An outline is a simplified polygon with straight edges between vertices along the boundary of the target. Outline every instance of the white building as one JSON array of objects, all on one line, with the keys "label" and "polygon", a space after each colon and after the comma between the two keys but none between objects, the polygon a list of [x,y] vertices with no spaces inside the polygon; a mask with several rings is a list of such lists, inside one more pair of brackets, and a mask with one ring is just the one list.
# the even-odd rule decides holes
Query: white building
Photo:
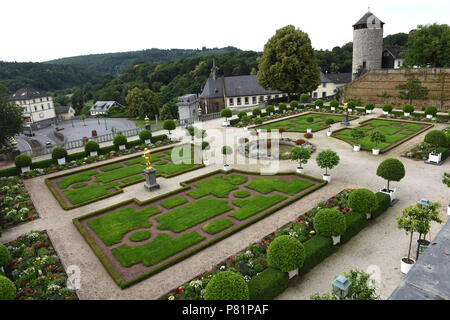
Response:
[{"label": "white building", "polygon": [[56,116],[55,109],[53,103],[52,96],[48,93],[31,88],[23,88],[20,89],[10,96],[10,99],[15,102],[15,104],[23,109],[23,114],[24,122],[35,125],[38,127],[44,127],[49,125],[55,122]]},{"label": "white building", "polygon": [[102,115],[107,114],[108,111],[111,107],[116,106],[124,107],[117,102],[115,101],[97,101],[90,109],[90,114],[94,116],[97,115]]}]

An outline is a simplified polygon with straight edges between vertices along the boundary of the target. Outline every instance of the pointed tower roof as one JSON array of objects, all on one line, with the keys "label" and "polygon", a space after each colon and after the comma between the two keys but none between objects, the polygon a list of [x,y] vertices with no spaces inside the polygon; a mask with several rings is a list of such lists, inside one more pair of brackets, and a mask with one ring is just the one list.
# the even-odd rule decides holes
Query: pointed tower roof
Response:
[{"label": "pointed tower roof", "polygon": [[376,23],[380,23],[381,27],[386,23],[383,22],[375,16],[372,12],[369,11],[363,15],[353,26],[353,27],[360,26],[367,27],[368,22],[369,24],[370,25],[375,25]]}]

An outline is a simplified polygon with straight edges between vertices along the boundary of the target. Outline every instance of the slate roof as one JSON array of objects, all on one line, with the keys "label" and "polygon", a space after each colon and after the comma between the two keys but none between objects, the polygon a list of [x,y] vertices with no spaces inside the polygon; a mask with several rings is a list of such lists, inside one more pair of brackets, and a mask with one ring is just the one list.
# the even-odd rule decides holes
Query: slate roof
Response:
[{"label": "slate roof", "polygon": [[27,88],[22,88],[17,91],[10,96],[11,101],[12,100],[26,100],[38,98],[51,96],[51,94],[47,93],[48,92],[38,90],[30,87],[25,87]]},{"label": "slate roof", "polygon": [[350,73],[338,73],[332,74],[330,73],[325,75],[330,81],[331,82],[337,84],[350,83],[352,80],[352,73],[348,72]]},{"label": "slate roof", "polygon": [[223,97],[223,93],[222,78],[218,78],[214,79],[212,78],[208,78],[207,82],[206,82],[202,92],[199,97],[202,98],[221,98]]},{"label": "slate roof", "polygon": [[121,105],[114,101],[98,101],[91,107],[90,111],[106,111],[110,108],[115,105]]},{"label": "slate roof", "polygon": [[353,27],[361,25],[367,25],[368,21],[370,23],[374,23],[374,20],[371,18],[370,20],[369,18],[373,16],[377,19],[374,19],[380,21],[382,27],[385,23],[378,19],[374,14],[369,11],[361,17],[353,26]]},{"label": "slate roof", "polygon": [[55,108],[55,113],[58,114],[63,114],[68,113],[70,108],[72,107],[70,106],[58,106],[56,107]]},{"label": "slate roof", "polygon": [[268,89],[268,91],[259,85],[257,80],[256,75],[245,75],[243,76],[238,76],[226,77],[224,78],[225,84],[225,88],[226,96],[234,97],[237,96],[245,96],[260,95],[278,93],[282,93],[281,91],[277,90]]},{"label": "slate roof", "polygon": [[407,50],[406,48],[398,47],[391,47],[383,49],[386,50],[391,53],[391,54],[394,58],[395,59],[400,58],[400,53]]}]

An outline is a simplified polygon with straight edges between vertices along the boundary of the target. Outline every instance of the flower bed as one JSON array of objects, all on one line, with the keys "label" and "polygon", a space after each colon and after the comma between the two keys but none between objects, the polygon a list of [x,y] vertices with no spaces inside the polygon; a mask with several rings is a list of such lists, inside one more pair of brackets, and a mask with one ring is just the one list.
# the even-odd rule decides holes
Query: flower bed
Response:
[{"label": "flower bed", "polygon": [[4,275],[16,284],[17,292],[16,300],[78,300],[77,293],[67,287],[67,275],[55,250],[52,245],[47,233],[44,231],[31,231],[31,232],[5,244],[11,255],[11,260],[4,270]]},{"label": "flower bed", "polygon": [[0,180],[0,228],[7,228],[24,222],[31,221],[39,217],[35,208],[25,187],[22,180],[17,177],[2,177]]},{"label": "flower bed", "polygon": [[[363,214],[351,211],[347,203],[349,195],[353,189],[345,189],[326,201],[322,201],[312,209],[306,212],[299,217],[259,240],[253,243],[238,253],[215,265],[193,279],[163,295],[160,299],[167,300],[202,300],[204,295],[206,286],[211,278],[216,274],[223,271],[232,271],[240,274],[248,284],[251,290],[251,281],[266,270],[271,268],[267,261],[267,250],[270,243],[277,237],[283,235],[288,235],[298,239],[304,244],[306,252],[306,259],[303,267],[299,270],[300,274],[304,274],[318,264],[335,251],[331,239],[323,236],[317,235],[313,225],[313,218],[320,209],[327,208],[332,208],[340,210],[346,217],[348,231],[345,235],[346,241],[358,233],[367,224],[362,224],[360,219],[355,219],[353,215],[361,215],[365,222],[365,217]],[[273,292],[272,299],[284,290],[285,285],[277,282],[268,283],[268,287],[277,288]],[[271,277],[277,279],[281,279],[281,277]],[[254,293],[255,298],[260,296]],[[252,298],[252,293],[250,289],[250,295]],[[278,287],[284,288],[281,291]]]},{"label": "flower bed", "polygon": [[[404,157],[416,160],[424,160],[428,159],[429,153],[435,150],[435,146],[433,146],[425,142],[423,142],[423,143],[415,145],[413,148],[407,151],[402,153],[401,156]],[[446,157],[448,157],[450,146],[448,148],[442,147],[438,148],[438,153],[442,153],[443,155],[443,159],[444,161]],[[450,135],[450,129],[449,129],[442,130],[448,134],[446,135]]]},{"label": "flower bed", "polygon": [[[287,160],[291,158],[291,155],[289,151],[285,152],[281,152],[280,146],[278,155],[267,150],[267,145],[271,151],[271,145],[275,139],[262,140],[258,140],[248,141],[248,139],[242,141],[238,146],[238,152],[248,158],[260,159],[269,160]],[[293,140],[289,138],[282,138],[278,140],[279,146],[283,145],[294,148],[293,147],[301,145],[309,149],[311,153],[315,152],[316,148],[314,145],[304,140]],[[258,146],[257,144],[261,145],[262,150],[260,151],[258,150]]]},{"label": "flower bed", "polygon": [[409,120],[425,122],[432,123],[446,123],[450,120],[450,116],[446,115],[436,115],[435,117],[431,118],[426,118],[426,114],[424,113],[413,113],[409,116],[404,116],[404,112],[395,110],[390,113],[386,115],[380,115],[380,118],[394,119]]}]

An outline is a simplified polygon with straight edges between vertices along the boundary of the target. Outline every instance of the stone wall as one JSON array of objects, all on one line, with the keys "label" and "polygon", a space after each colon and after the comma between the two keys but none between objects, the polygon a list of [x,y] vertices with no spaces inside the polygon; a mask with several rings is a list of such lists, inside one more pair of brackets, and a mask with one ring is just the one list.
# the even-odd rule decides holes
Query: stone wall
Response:
[{"label": "stone wall", "polygon": [[[406,83],[408,74],[413,74],[415,78],[421,81],[421,84],[429,89],[427,100],[413,100],[412,104],[420,108],[432,105],[441,110],[450,110],[450,68],[422,68],[418,69],[384,69],[371,71],[354,81],[348,84],[343,88],[343,92],[341,98],[345,101],[352,99],[359,99],[365,104],[370,102],[374,103],[378,106],[388,103],[392,104],[396,107],[400,107],[410,102],[407,100],[399,98],[400,89],[396,88],[397,85]],[[383,93],[386,93],[392,97],[382,97]]]}]

